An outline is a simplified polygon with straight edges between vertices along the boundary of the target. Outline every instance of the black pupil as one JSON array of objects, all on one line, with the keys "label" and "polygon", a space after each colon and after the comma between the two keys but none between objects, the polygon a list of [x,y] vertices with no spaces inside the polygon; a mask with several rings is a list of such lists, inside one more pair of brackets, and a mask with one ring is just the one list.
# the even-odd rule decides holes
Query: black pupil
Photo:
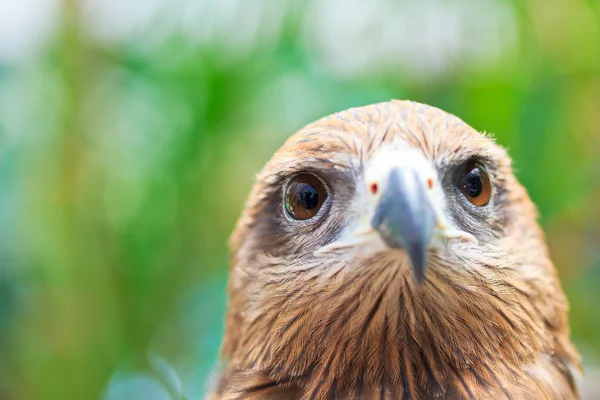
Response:
[{"label": "black pupil", "polygon": [[466,195],[470,197],[478,197],[482,193],[483,187],[483,183],[481,177],[481,173],[479,168],[475,168],[466,175],[463,182]]},{"label": "black pupil", "polygon": [[318,206],[319,200],[319,194],[317,190],[312,185],[304,184],[300,189],[298,193],[298,201],[301,206],[306,210],[311,210]]}]

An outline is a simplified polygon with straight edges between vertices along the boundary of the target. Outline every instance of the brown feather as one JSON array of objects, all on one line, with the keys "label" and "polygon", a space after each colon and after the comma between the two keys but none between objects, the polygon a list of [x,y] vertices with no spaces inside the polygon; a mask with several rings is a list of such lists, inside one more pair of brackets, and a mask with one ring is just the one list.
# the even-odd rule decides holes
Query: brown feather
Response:
[{"label": "brown feather", "polygon": [[[502,148],[455,117],[436,108],[408,101],[394,101],[343,111],[309,125],[290,138],[261,171],[231,240],[232,253],[229,288],[230,300],[222,353],[225,372],[210,399],[419,399],[436,398],[461,399],[578,399],[571,372],[580,369],[579,357],[569,338],[567,303],[536,220],[537,213],[526,192],[513,175],[509,157]],[[375,255],[362,253],[360,247],[330,252],[326,257],[316,257],[313,252],[332,241],[354,216],[352,207],[332,207],[324,224],[291,226],[282,221],[282,190],[287,178],[300,172],[316,172],[330,182],[337,203],[349,205],[356,194],[366,164],[380,148],[394,141],[402,141],[417,149],[440,170],[474,156],[487,159],[494,186],[495,210],[485,218],[486,230],[463,223],[478,234],[480,243],[474,251],[431,252],[425,283],[420,287],[413,282],[408,257],[400,250],[386,250]]]}]

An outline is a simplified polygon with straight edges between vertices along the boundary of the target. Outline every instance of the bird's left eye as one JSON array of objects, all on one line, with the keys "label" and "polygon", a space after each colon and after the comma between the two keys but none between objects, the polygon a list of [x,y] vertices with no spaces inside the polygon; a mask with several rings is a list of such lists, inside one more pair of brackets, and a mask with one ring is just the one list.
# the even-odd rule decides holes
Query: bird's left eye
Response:
[{"label": "bird's left eye", "polygon": [[321,180],[315,176],[310,174],[301,174],[293,177],[286,189],[285,196],[285,207],[288,214],[293,218],[297,220],[306,220],[314,217],[322,206],[327,196],[327,192]]},{"label": "bird's left eye", "polygon": [[492,190],[489,176],[485,168],[481,165],[477,163],[472,163],[467,166],[463,175],[458,184],[458,187],[469,202],[477,206],[483,206],[488,204],[491,198],[491,194]]}]

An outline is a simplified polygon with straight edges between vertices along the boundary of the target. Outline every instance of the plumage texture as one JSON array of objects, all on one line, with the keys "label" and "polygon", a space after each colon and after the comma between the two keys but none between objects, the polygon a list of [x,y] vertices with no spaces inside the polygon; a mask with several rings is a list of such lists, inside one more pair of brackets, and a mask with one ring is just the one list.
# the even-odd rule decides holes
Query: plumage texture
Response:
[{"label": "plumage texture", "polygon": [[[230,302],[222,351],[223,367],[210,399],[538,399],[578,399],[572,373],[580,369],[578,355],[569,338],[566,300],[546,248],[534,205],[514,176],[505,150],[455,117],[436,108],[408,101],[393,101],[344,111],[317,121],[292,136],[265,166],[259,176],[231,239],[232,254],[229,286]],[[408,257],[401,249],[350,245],[318,254],[318,250],[340,238],[361,215],[366,187],[364,172],[372,158],[384,147],[399,143],[416,150],[434,167],[444,195],[444,211],[453,225],[475,236],[479,243],[454,243],[430,250],[425,280],[421,286],[414,282]],[[315,222],[303,223],[286,218],[282,192],[289,178],[301,172],[313,173],[325,181],[330,192],[327,211]],[[469,208],[454,187],[452,175],[457,166],[474,157],[485,162],[493,187],[493,198],[485,210]]]}]

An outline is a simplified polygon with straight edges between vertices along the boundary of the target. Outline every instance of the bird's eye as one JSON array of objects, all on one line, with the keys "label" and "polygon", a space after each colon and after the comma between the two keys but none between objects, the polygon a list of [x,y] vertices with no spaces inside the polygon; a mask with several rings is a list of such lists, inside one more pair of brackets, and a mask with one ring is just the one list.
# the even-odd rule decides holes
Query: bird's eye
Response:
[{"label": "bird's eye", "polygon": [[474,205],[479,206],[484,206],[490,202],[492,189],[488,173],[484,167],[477,163],[472,163],[467,166],[463,175],[458,184],[459,188],[468,201]]},{"label": "bird's eye", "polygon": [[315,176],[310,174],[301,174],[293,177],[286,189],[285,196],[285,207],[288,214],[293,218],[297,220],[306,220],[315,216],[323,204],[327,196],[327,192],[321,180]]}]

